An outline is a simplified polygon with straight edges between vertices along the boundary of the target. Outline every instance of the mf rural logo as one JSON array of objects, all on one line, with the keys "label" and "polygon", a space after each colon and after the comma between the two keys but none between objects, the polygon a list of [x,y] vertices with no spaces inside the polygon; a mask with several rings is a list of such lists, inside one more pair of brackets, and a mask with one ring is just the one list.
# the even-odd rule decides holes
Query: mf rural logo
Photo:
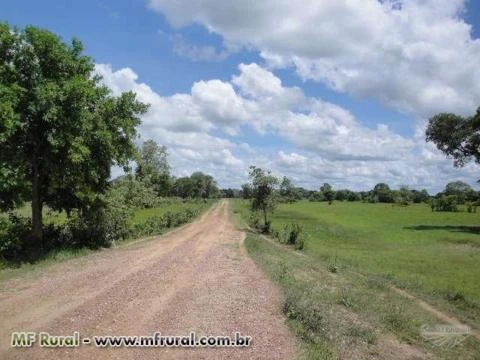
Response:
[{"label": "mf rural logo", "polygon": [[421,334],[424,339],[428,341],[437,346],[444,347],[453,347],[457,346],[463,342],[467,338],[471,331],[470,327],[463,325],[441,325],[443,324],[432,325],[424,324],[420,329]]}]

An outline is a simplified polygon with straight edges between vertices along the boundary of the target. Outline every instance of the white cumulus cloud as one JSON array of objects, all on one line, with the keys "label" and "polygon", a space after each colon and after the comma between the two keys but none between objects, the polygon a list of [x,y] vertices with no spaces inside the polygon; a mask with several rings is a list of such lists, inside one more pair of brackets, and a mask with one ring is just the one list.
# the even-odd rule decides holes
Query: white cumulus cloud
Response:
[{"label": "white cumulus cloud", "polygon": [[[477,67],[480,62],[480,40],[472,37],[472,27],[462,19],[466,0],[296,0],[233,0],[229,1],[215,0],[190,1],[186,0],[149,0],[150,7],[163,14],[174,27],[180,28],[194,23],[203,25],[210,31],[222,36],[227,48],[244,47],[257,49],[271,67],[294,67],[302,78],[323,82],[333,89],[363,97],[376,99],[394,108],[419,117],[427,117],[439,112],[448,111],[469,114],[480,104],[480,72]],[[249,87],[253,91],[276,91],[278,84],[267,83]],[[246,84],[238,80],[240,86]]]},{"label": "white cumulus cloud", "polygon": [[[319,98],[307,96],[300,88],[284,86],[279,78],[272,72],[256,64],[239,64],[239,72],[228,81],[213,79],[193,83],[190,93],[178,93],[171,96],[161,96],[145,83],[140,82],[136,73],[128,68],[116,70],[105,64],[97,64],[96,71],[103,76],[103,82],[116,94],[125,91],[134,91],[140,100],[151,105],[148,113],[143,116],[140,133],[143,140],[153,139],[169,148],[175,174],[182,176],[199,170],[213,174],[222,186],[238,186],[247,179],[248,166],[254,164],[271,168],[276,174],[289,176],[300,185],[316,187],[327,180],[337,187],[350,187],[356,189],[368,189],[380,181],[395,185],[406,184],[438,190],[448,181],[457,178],[473,183],[477,169],[472,165],[460,170],[454,169],[450,161],[445,159],[433,146],[424,142],[424,124],[418,126],[415,136],[411,138],[399,135],[380,123],[375,129],[364,126],[348,110]],[[272,147],[250,144],[248,136],[242,136],[247,130],[272,139]]]}]

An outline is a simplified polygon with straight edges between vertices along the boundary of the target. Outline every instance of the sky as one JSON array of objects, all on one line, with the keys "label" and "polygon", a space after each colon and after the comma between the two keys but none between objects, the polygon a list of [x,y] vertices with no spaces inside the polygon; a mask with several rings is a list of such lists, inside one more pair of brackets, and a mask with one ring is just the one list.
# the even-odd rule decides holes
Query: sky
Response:
[{"label": "sky", "polygon": [[316,190],[326,181],[338,189],[370,190],[376,183],[386,182],[393,188],[403,185],[438,193],[449,181],[462,180],[478,189],[479,167],[472,163],[459,169],[430,143],[425,143],[425,128],[429,117],[446,111],[470,117],[480,105],[480,1],[474,0],[230,0],[131,0],[35,1],[17,0],[0,2],[0,20],[17,26],[36,25],[58,33],[67,43],[75,36],[83,42],[86,53],[94,59],[97,73],[103,76],[103,82],[117,95],[124,91],[135,91],[140,100],[150,104],[150,109],[142,118],[139,143],[150,138],[168,147],[173,174],[181,177],[199,170],[213,175],[221,187],[237,187],[248,180],[249,165],[261,166],[280,176],[288,176],[297,185]]}]

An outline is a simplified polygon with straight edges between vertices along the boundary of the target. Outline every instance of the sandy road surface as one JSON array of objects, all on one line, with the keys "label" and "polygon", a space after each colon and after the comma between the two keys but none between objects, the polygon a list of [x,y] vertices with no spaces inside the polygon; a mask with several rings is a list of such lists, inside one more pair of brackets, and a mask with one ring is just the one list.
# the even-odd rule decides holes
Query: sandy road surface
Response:
[{"label": "sandy road surface", "polygon": [[[196,221],[159,239],[100,252],[93,255],[64,262],[51,267],[38,276],[32,274],[4,282],[0,286],[0,359],[159,359],[190,358],[209,359],[291,359],[294,355],[294,341],[285,324],[280,312],[279,292],[266,278],[247,255],[243,246],[244,233],[237,230],[228,218],[228,202],[222,201]],[[81,336],[108,335],[149,335],[157,331],[167,335],[186,335],[192,330],[205,335],[231,335],[236,331],[253,337],[253,345],[248,348],[183,349],[163,348],[97,348],[90,344],[68,349],[47,349],[36,346],[29,349],[9,348],[11,331],[44,331],[57,335],[67,335],[79,330]]]}]

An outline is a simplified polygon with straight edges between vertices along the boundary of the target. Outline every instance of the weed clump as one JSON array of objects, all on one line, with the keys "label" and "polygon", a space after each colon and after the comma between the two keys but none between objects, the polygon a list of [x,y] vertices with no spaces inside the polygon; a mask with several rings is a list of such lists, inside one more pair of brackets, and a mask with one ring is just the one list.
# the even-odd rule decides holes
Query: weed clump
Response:
[{"label": "weed clump", "polygon": [[406,315],[405,307],[401,305],[393,304],[388,310],[383,317],[383,320],[389,329],[396,333],[400,333],[405,332],[408,328],[409,320]]},{"label": "weed clump", "polygon": [[291,245],[293,245],[296,250],[302,250],[305,246],[305,239],[303,235],[302,237],[303,228],[300,224],[296,223],[291,223],[285,225],[282,231],[272,230],[272,236],[277,239],[281,243]]},{"label": "weed clump", "polygon": [[342,288],[340,292],[338,300],[338,304],[345,306],[347,308],[352,308],[356,307],[356,300],[348,290],[344,288]]},{"label": "weed clump", "polygon": [[313,299],[301,289],[293,288],[286,295],[283,307],[283,311],[288,319],[298,321],[309,331],[319,334],[326,334],[326,324],[320,304]]}]

